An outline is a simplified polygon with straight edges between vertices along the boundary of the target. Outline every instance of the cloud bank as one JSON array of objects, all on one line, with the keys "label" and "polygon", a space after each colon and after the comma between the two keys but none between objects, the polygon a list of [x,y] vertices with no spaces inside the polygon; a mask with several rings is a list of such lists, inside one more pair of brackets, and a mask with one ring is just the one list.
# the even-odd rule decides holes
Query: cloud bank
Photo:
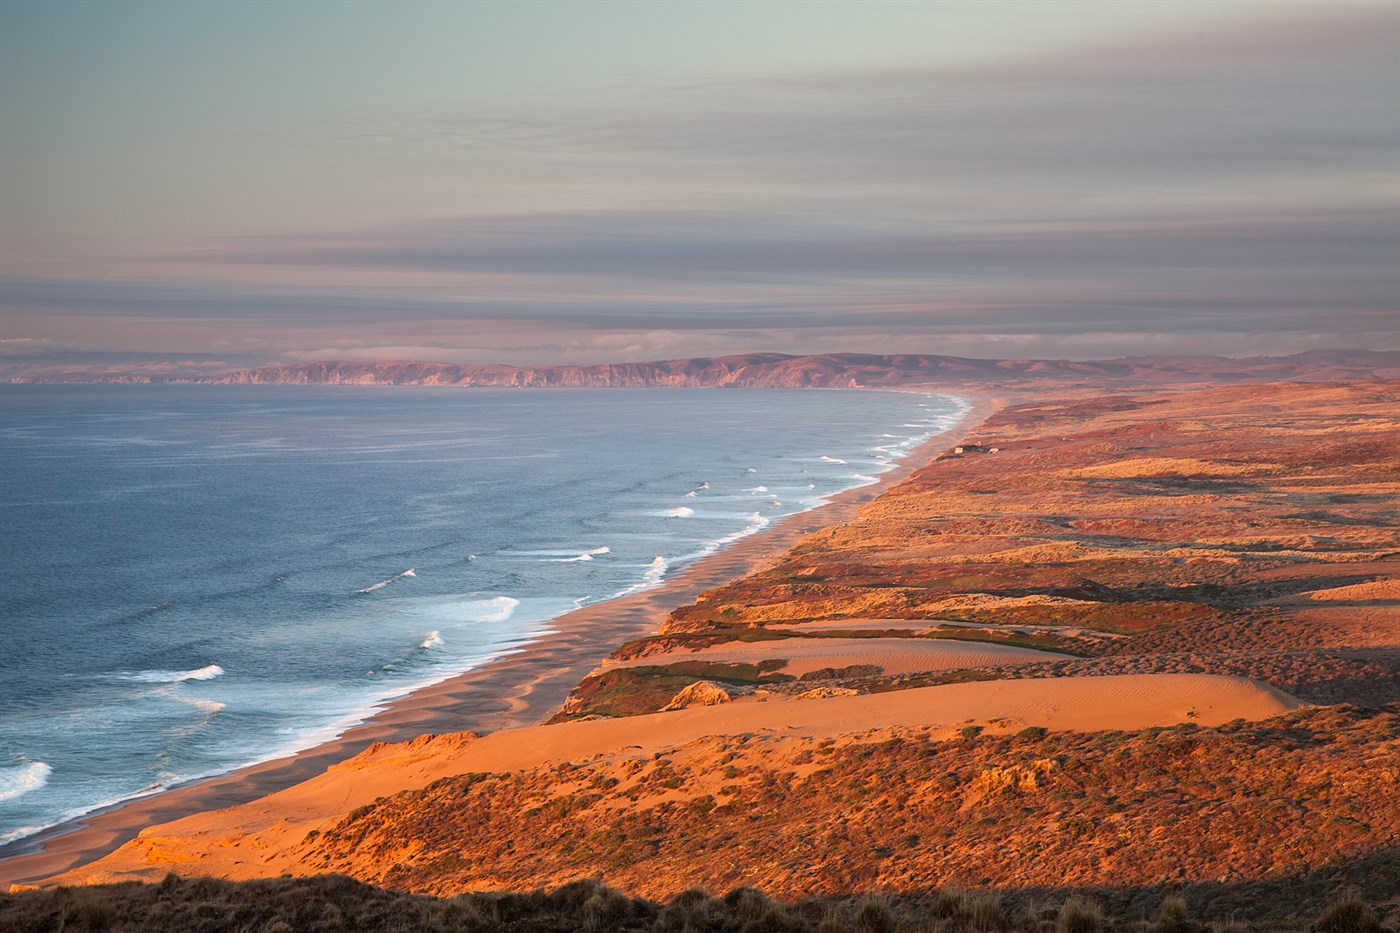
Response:
[{"label": "cloud bank", "polygon": [[1026,354],[1084,356],[1151,351],[1292,352],[1313,345],[1396,345],[1400,242],[1397,182],[1400,7],[1377,5],[1290,8],[1276,16],[973,64],[706,80],[662,87],[619,87],[505,112],[474,111],[346,129],[344,146],[367,147],[408,170],[430,164],[447,188],[481,192],[482,210],[463,210],[449,197],[445,213],[363,229],[217,239],[195,250],[145,259],[149,268],[179,268],[182,281],[11,280],[0,286],[0,301],[28,321],[73,316],[249,330],[291,359],[319,350],[439,349],[445,358],[639,358],[691,346],[696,353],[747,350],[913,349],[956,353],[1018,346]]}]

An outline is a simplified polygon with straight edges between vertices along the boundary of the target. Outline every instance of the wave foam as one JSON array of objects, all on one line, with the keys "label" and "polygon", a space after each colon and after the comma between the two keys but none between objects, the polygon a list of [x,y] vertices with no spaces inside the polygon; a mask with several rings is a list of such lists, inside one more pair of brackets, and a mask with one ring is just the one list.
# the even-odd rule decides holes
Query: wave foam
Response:
[{"label": "wave foam", "polygon": [[405,572],[395,574],[387,580],[379,580],[378,583],[373,583],[361,590],[356,590],[356,593],[372,593],[380,587],[385,587],[397,580],[401,580],[405,577],[415,577],[420,575],[414,572],[413,567],[409,567]]},{"label": "wave foam", "polygon": [[45,785],[53,770],[46,762],[21,759],[21,764],[16,767],[0,769],[0,802],[17,798]]},{"label": "wave foam", "polygon": [[658,555],[652,561],[647,571],[643,574],[644,580],[648,583],[659,583],[669,568],[669,562],[662,556]]},{"label": "wave foam", "polygon": [[499,622],[506,621],[520,604],[519,600],[506,596],[498,596],[479,602],[466,604],[467,612],[465,616],[465,621],[480,622]]},{"label": "wave foam", "polygon": [[367,587],[358,590],[359,593],[369,593],[393,583],[402,578],[409,577],[416,577],[416,572],[414,568],[410,568],[389,578],[373,584]]},{"label": "wave foam", "polygon": [[226,708],[226,704],[216,701],[196,698],[174,697],[174,699],[187,704],[197,709],[207,717],[211,718],[221,712]]},{"label": "wave foam", "polygon": [[422,649],[428,649],[445,644],[441,636],[439,631],[433,630],[426,635],[419,646]]},{"label": "wave foam", "polygon": [[747,490],[750,494],[759,494],[769,492],[768,487],[760,485]]},{"label": "wave foam", "polygon": [[847,461],[840,459],[831,457],[827,455],[822,455],[818,458],[822,461],[835,464],[840,464],[845,465]]},{"label": "wave foam", "polygon": [[175,684],[187,681],[202,681],[211,680],[224,675],[226,670],[216,664],[209,664],[200,668],[186,671],[151,670],[121,675],[123,679],[140,683]]},{"label": "wave foam", "polygon": [[660,517],[683,518],[695,515],[695,510],[691,508],[683,506],[654,513],[652,513]]},{"label": "wave foam", "polygon": [[575,562],[592,561],[594,556],[609,553],[611,549],[607,546],[602,546],[579,554],[572,557],[566,558],[561,562]]}]

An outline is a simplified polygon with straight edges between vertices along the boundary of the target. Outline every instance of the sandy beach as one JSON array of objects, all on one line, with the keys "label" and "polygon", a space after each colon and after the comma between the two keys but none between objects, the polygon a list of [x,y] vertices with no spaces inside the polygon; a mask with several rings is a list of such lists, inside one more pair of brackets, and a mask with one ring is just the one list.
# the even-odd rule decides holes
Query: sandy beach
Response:
[{"label": "sandy beach", "polygon": [[752,573],[781,556],[799,540],[821,527],[854,519],[864,505],[926,464],[933,455],[972,431],[1004,403],[990,393],[957,392],[973,405],[958,426],[916,448],[871,484],[842,492],[821,507],[791,516],[671,575],[658,587],[560,615],[550,632],[513,653],[389,703],[381,712],[327,742],[289,756],[166,790],[55,827],[0,848],[0,887],[53,875],[102,857],[147,828],[200,812],[236,806],[296,785],[380,742],[401,743],[420,735],[470,731],[483,733],[535,725],[551,717],[581,678],[600,665],[617,644],[655,632],[673,609],[692,603],[700,593]]}]

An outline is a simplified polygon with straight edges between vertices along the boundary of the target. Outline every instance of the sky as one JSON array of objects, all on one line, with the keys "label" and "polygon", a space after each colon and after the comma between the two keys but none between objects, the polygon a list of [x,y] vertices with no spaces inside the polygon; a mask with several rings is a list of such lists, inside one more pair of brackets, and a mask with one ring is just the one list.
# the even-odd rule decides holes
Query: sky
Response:
[{"label": "sky", "polygon": [[325,359],[533,363],[626,361],[750,352],[916,352],[985,357],[1103,358],[1147,354],[1275,355],[1326,347],[1400,348],[1400,3],[1285,0],[960,0],[909,2],[113,2],[0,3],[0,364],[126,364],[201,369]]}]

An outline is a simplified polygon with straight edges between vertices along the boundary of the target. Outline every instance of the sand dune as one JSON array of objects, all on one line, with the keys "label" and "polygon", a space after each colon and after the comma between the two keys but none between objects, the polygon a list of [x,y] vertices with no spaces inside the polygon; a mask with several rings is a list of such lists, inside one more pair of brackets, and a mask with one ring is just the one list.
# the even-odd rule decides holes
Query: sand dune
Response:
[{"label": "sand dune", "polygon": [[1400,600],[1400,579],[1383,579],[1364,583],[1314,590],[1299,594],[1299,598],[1320,602],[1335,601],[1367,601],[1378,600],[1391,601]]},{"label": "sand dune", "polygon": [[604,668],[664,665],[686,661],[748,663],[784,658],[788,663],[778,672],[798,676],[826,668],[841,668],[857,665],[877,665],[887,675],[967,668],[1031,663],[1066,659],[1067,655],[1006,645],[953,640],[933,640],[902,638],[791,638],[780,641],[730,642],[696,650],[681,650],[620,661],[606,661]]},{"label": "sand dune", "polygon": [[790,702],[732,704],[609,720],[596,720],[500,731],[481,738],[468,734],[421,737],[411,742],[375,747],[298,786],[236,807],[196,815],[145,830],[139,837],[91,866],[43,882],[74,884],[136,879],[157,880],[168,871],[239,879],[315,871],[299,863],[294,849],[313,830],[325,830],[353,810],[387,794],[420,788],[440,778],[475,771],[513,771],[566,762],[646,757],[705,737],[759,735],[798,739],[852,738],[896,730],[925,729],[935,737],[949,737],[972,722],[992,732],[1015,731],[1032,724],[1058,730],[1136,729],[1187,721],[1210,726],[1239,718],[1262,719],[1302,705],[1286,694],[1252,681],[1224,676],[1180,674],[1013,680],[939,686],[879,694]]}]

